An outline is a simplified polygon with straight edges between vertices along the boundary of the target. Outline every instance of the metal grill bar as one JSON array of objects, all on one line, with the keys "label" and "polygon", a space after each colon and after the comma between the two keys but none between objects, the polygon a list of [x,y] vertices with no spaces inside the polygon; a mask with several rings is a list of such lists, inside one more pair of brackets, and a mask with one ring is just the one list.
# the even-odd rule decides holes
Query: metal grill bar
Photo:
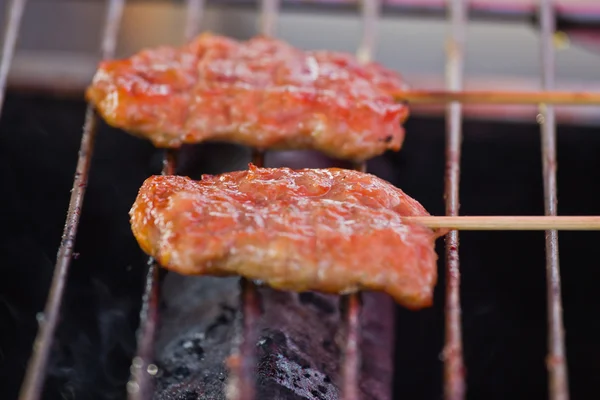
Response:
[{"label": "metal grill bar", "polygon": [[15,51],[19,31],[23,16],[26,3],[26,0],[13,0],[6,5],[8,10],[7,17],[7,23],[6,23],[3,37],[2,54],[0,61],[0,116],[2,111],[6,90],[7,81],[10,68]]},{"label": "metal grill bar", "polygon": [[[230,362],[231,377],[227,395],[229,399],[244,400],[254,400],[256,391],[255,383],[256,367],[256,355],[255,348],[258,337],[257,322],[262,312],[260,295],[257,287],[251,280],[240,277],[240,303],[242,322],[239,355],[231,357]],[[280,5],[280,0],[261,0],[260,7],[259,29],[264,36],[274,36],[277,24]],[[252,149],[252,163],[258,167],[264,167],[265,152],[259,149]]]},{"label": "metal grill bar", "polygon": [[[73,253],[82,206],[85,194],[98,124],[98,119],[91,106],[88,105],[83,130],[82,138],[72,191],[62,241],[57,256],[57,260],[50,290],[44,312],[44,318],[41,323],[33,348],[34,353],[29,363],[21,389],[20,400],[36,400],[40,398],[46,374],[49,355],[58,321],[69,268]],[[124,7],[125,0],[109,0],[104,26],[100,51],[102,59],[110,58],[114,55],[119,27]]]},{"label": "metal grill bar", "polygon": [[280,6],[280,0],[261,0],[261,14],[259,23],[260,25],[260,30],[263,35],[270,36],[274,36],[276,33],[277,23],[279,14]]},{"label": "metal grill bar", "polygon": [[[137,349],[137,353],[132,363],[131,370],[133,379],[128,382],[127,387],[128,397],[133,400],[143,400],[151,398],[154,390],[153,376],[157,373],[158,369],[153,363],[154,353],[154,346],[159,319],[159,307],[161,276],[160,265],[151,257],[148,261],[148,269],[144,294],[142,300],[142,308],[140,314],[140,326],[138,336]],[[177,159],[177,150],[167,150],[163,161],[162,175],[172,175],[176,173]],[[194,30],[186,28],[186,35]],[[190,18],[188,21],[194,23],[198,20]]]},{"label": "metal grill bar", "polygon": [[341,388],[343,400],[360,400],[359,384],[360,370],[361,363],[360,344],[361,330],[360,317],[362,306],[361,293],[355,293],[346,296],[342,296],[340,300],[342,318],[343,318],[346,331],[346,339],[344,345],[342,358],[343,362],[341,370],[342,380]]},{"label": "metal grill bar", "polygon": [[[200,24],[205,6],[205,0],[186,0],[186,19],[184,37],[188,41],[193,39],[199,32]],[[174,174],[174,170],[173,172],[170,174]]]},{"label": "metal grill bar", "polygon": [[[251,281],[241,276],[240,281],[240,305],[242,318],[241,339],[239,351],[239,359],[231,365],[231,372],[233,375],[231,382],[235,390],[231,390],[229,398],[239,400],[253,400],[255,396],[256,353],[255,348],[258,337],[258,333],[256,327],[261,314],[261,300],[257,286]],[[252,156],[252,163],[258,167],[263,167],[265,155],[263,151],[253,149]],[[263,12],[270,7],[264,5],[268,0],[263,3]],[[264,21],[269,18],[263,18]]]},{"label": "metal grill bar", "polygon": [[[443,354],[445,362],[444,367],[444,395],[446,400],[460,400],[465,398],[465,385],[462,342],[460,293],[459,246],[459,232],[455,230],[448,233],[446,237],[446,254],[445,343]],[[446,119],[446,160],[445,185],[446,215],[455,217],[459,212],[459,193],[462,128],[462,105],[458,103],[451,103],[447,106]],[[467,19],[467,6],[465,0],[450,0],[449,9],[450,35],[447,43],[446,86],[449,91],[459,91],[463,88],[465,35]]]},{"label": "metal grill bar", "polygon": [[[257,286],[250,280],[240,277],[240,305],[242,316],[242,334],[239,351],[239,359],[231,365],[233,375],[229,394],[229,398],[234,398],[238,400],[254,400],[256,391],[255,383],[256,365],[256,355],[255,348],[258,337],[257,322],[261,314],[261,300]],[[280,5],[280,0],[261,0],[260,7],[259,29],[264,36],[275,36]],[[257,149],[253,149],[252,156],[252,163],[258,167],[264,167],[264,151]]]},{"label": "metal grill bar", "polygon": [[381,0],[364,0],[362,3],[362,26],[363,32],[360,44],[357,51],[357,57],[360,62],[368,62],[372,60],[377,37],[377,23],[381,14]]},{"label": "metal grill bar", "polygon": [[128,382],[127,386],[128,398],[135,400],[151,399],[154,388],[153,382],[151,376],[157,372],[156,365],[152,364],[154,352],[154,340],[158,323],[158,308],[160,292],[159,270],[160,266],[151,257],[148,262],[149,267],[146,280],[146,286],[142,301],[142,307],[140,319],[140,329],[138,339],[138,349],[137,354],[132,363],[131,370],[133,379]]},{"label": "metal grill bar", "polygon": [[[354,293],[340,298],[341,315],[346,332],[342,358],[343,363],[341,369],[342,381],[341,388],[343,400],[360,400],[359,380],[360,376],[361,360],[360,348],[362,299],[360,293]],[[377,24],[381,8],[381,0],[363,0],[361,12],[363,32],[361,41],[357,50],[357,57],[360,62],[366,63],[372,60],[376,40]],[[363,172],[367,170],[366,161],[353,165],[353,169]]]},{"label": "metal grill bar", "polygon": [[[547,293],[548,321],[548,350],[547,367],[549,371],[549,386],[550,400],[569,400],[568,385],[561,293],[561,283],[558,246],[558,232],[555,230],[545,231],[546,254]],[[556,147],[556,125],[554,107],[546,104],[541,104],[540,108],[541,116],[541,138],[543,173],[545,215],[557,216]],[[553,41],[556,19],[552,0],[540,0],[540,6],[541,60],[542,69],[541,73],[542,83],[542,88],[546,90],[553,90],[555,81],[555,59]]]},{"label": "metal grill bar", "polygon": [[[149,267],[147,275],[140,316],[140,323],[137,353],[132,363],[131,369],[133,379],[128,382],[127,389],[130,400],[144,400],[152,398],[154,387],[153,377],[158,371],[157,365],[153,364],[155,340],[159,319],[159,307],[161,276],[160,265],[150,257],[148,263]],[[198,34],[205,4],[204,0],[186,0],[186,21],[184,31],[184,39],[189,42]],[[162,175],[172,175],[176,173],[178,150],[170,149],[165,152],[163,162]]]},{"label": "metal grill bar", "polygon": [[[361,331],[360,316],[362,309],[362,297],[360,293],[354,293],[348,295],[342,296],[340,300],[340,308],[344,329],[345,327],[345,339],[344,346],[342,350],[342,361],[341,374],[342,378],[341,389],[343,400],[360,400],[359,382],[361,362],[360,343]],[[353,164],[353,169],[362,172],[366,172],[367,168],[366,162]],[[372,50],[368,49],[364,54],[370,54]]]},{"label": "metal grill bar", "polygon": [[240,291],[242,318],[242,339],[239,352],[242,359],[234,366],[234,373],[237,379],[233,381],[237,384],[237,389],[233,392],[237,400],[251,400],[255,398],[256,353],[255,348],[258,337],[258,333],[256,327],[261,314],[261,301],[257,286],[252,281],[242,277],[240,280]]}]

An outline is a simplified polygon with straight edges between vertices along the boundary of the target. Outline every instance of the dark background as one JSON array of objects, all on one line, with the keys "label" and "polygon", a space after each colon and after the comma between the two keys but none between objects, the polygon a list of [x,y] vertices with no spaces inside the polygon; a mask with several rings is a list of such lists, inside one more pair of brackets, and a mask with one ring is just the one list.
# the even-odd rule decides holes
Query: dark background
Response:
[{"label": "dark background", "polygon": [[[103,126],[99,133],[62,318],[52,358],[46,393],[47,399],[123,399],[134,347],[146,260],[130,233],[127,213],[144,178],[159,171],[161,154],[143,141]],[[16,399],[37,326],[36,314],[43,309],[66,214],[86,105],[79,101],[60,100],[12,93],[8,96],[0,124],[0,224],[1,268],[0,289],[0,399]],[[470,399],[547,399],[546,358],[546,307],[544,241],[542,232],[465,232],[461,234],[462,305],[468,392]],[[461,213],[469,215],[534,215],[543,213],[539,127],[535,124],[465,122],[461,185]],[[567,343],[572,398],[583,398],[596,391],[600,367],[600,320],[597,313],[600,302],[596,296],[600,271],[594,250],[600,235],[594,232],[564,232],[559,235]],[[397,377],[395,382],[397,398],[441,399],[442,364],[439,357],[443,344],[443,240],[438,241],[441,280],[437,288],[435,307],[419,312],[398,311]],[[373,160],[370,170],[392,182],[420,201],[432,214],[443,215],[444,123],[442,119],[412,117],[406,125],[408,135],[403,151]],[[558,130],[559,213],[575,215],[600,214],[600,129],[562,126]],[[206,145],[190,150],[186,173],[221,172],[242,165],[248,153],[225,145]]]}]

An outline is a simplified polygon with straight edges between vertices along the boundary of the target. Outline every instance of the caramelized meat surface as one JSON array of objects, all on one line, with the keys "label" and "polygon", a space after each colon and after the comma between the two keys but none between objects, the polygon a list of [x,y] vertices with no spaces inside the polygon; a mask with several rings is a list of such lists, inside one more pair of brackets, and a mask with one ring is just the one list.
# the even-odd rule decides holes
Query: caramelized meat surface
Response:
[{"label": "caramelized meat surface", "polygon": [[287,168],[258,168],[251,165],[249,170],[204,177],[200,181],[178,176],[152,176],[145,181],[130,212],[132,229],[142,249],[157,260],[164,267],[182,274],[198,274],[218,276],[239,275],[264,282],[278,289],[301,291],[315,290],[328,293],[345,294],[363,289],[387,292],[400,304],[414,310],[432,305],[432,293],[437,279],[436,256],[434,248],[435,235],[429,228],[403,223],[402,216],[428,215],[427,211],[416,201],[394,186],[370,174],[337,168],[292,170]]},{"label": "caramelized meat surface", "polygon": [[399,151],[404,139],[404,131],[400,124],[408,117],[408,107],[395,103],[389,92],[406,89],[400,76],[374,63],[362,65],[351,55],[324,51],[302,51],[274,38],[258,37],[242,42],[216,35],[204,34],[180,48],[162,47],[142,51],[127,59],[102,62],[85,96],[109,124],[150,140],[158,147],[176,148],[185,143],[196,143],[204,141],[228,141],[263,149],[314,149],[336,158],[361,161],[380,154],[389,149]]}]

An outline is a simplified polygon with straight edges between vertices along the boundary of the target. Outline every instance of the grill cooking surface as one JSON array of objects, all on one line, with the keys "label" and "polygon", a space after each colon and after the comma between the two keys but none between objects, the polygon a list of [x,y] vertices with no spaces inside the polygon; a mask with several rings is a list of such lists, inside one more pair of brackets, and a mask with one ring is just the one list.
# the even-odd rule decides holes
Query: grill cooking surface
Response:
[{"label": "grill cooking surface", "polygon": [[[221,397],[220,386],[232,398],[242,399],[267,398],[293,394],[302,398],[386,399],[391,377],[391,365],[386,363],[382,343],[391,347],[385,337],[391,331],[390,327],[365,329],[369,322],[391,319],[389,300],[383,296],[351,295],[340,299],[318,295],[298,295],[260,288],[243,279],[238,287],[235,280],[198,280],[169,276],[162,287],[165,296],[172,293],[165,305],[177,311],[165,314],[159,328],[160,279],[158,266],[151,259],[143,307],[137,357],[132,361],[132,380],[126,385],[131,398],[149,399],[155,388],[157,398],[169,398],[186,391],[192,396],[200,396],[213,385]],[[22,389],[21,399],[40,399],[70,263],[89,172],[98,122],[92,108],[88,107],[70,205],[52,287],[32,357]],[[465,367],[462,348],[458,232],[452,231],[446,239],[446,343],[443,351],[445,398],[455,400],[465,398]],[[564,343],[557,231],[546,232],[549,355],[548,360],[550,399],[569,399]],[[446,215],[458,215],[462,126],[460,105],[452,102],[447,108],[446,186]],[[465,33],[467,9],[465,0],[452,0],[449,5],[450,28],[447,61],[447,90],[462,90]],[[545,213],[556,216],[556,167],[555,118],[552,106],[543,106],[540,112]],[[555,29],[552,1],[546,0],[540,3],[540,28],[542,36],[542,86],[550,91],[554,85],[554,60],[551,36]],[[14,50],[25,0],[14,0],[10,3],[0,71],[0,95],[4,94],[8,69]],[[101,46],[101,58],[110,58],[114,53],[118,29],[124,5],[124,0],[109,0]],[[375,36],[374,27],[378,13],[378,1],[366,1],[363,10],[364,32],[359,54],[362,60],[369,60]],[[189,0],[187,4],[189,17],[185,31],[188,38],[196,34],[200,25],[203,1]],[[273,34],[278,8],[278,1],[262,1],[262,33]],[[163,174],[176,173],[177,154],[172,151],[165,156]],[[381,360],[376,377],[358,373],[369,368],[369,357]],[[220,367],[232,345],[240,350],[228,358],[229,374]],[[259,166],[263,164],[264,154],[255,152],[253,162]],[[181,285],[193,285],[190,290],[177,294]],[[258,384],[255,391],[254,365],[258,365]],[[236,311],[237,296],[241,299],[241,316]],[[231,291],[216,290],[222,285],[231,285]],[[307,336],[307,327],[314,327],[316,334]],[[361,338],[361,330],[374,336]],[[364,171],[365,163],[353,167]],[[215,330],[223,332],[213,337]]]}]

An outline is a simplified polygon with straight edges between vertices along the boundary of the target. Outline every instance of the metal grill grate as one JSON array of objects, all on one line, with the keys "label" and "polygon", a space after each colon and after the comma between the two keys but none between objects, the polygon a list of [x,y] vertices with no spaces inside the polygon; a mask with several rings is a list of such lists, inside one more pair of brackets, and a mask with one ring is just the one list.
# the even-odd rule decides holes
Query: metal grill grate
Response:
[{"label": "metal grill grate", "polygon": [[[46,308],[20,395],[21,400],[37,400],[41,396],[48,363],[49,354],[58,319],[90,168],[98,121],[92,107],[88,106],[66,223]],[[461,104],[454,100],[469,100],[469,96],[459,93],[454,98],[451,92],[460,92],[463,87],[464,48],[468,9],[466,0],[448,0],[448,17],[450,25],[447,51],[446,82],[448,93],[440,93],[427,101],[441,103],[450,102],[447,106],[446,182],[445,195],[447,216],[459,216],[459,191],[462,113]],[[458,252],[459,238],[457,231],[452,231],[446,237],[446,328],[444,388],[446,400],[463,400],[466,392],[461,333],[460,277]],[[569,399],[563,329],[557,230],[546,231],[549,354],[547,362],[550,378],[550,399],[555,400]],[[158,322],[159,278],[159,266],[150,259],[144,297],[137,355],[133,362],[134,372],[127,388],[131,399],[149,399],[153,390],[151,377],[157,371],[152,363],[154,338]],[[233,379],[239,399],[250,400],[254,398],[254,365],[253,345],[256,334],[254,326],[260,312],[260,299],[253,283],[242,278],[243,337],[237,362],[233,362]],[[342,369],[342,397],[347,400],[359,399],[358,378],[360,364],[359,335],[360,295],[344,296],[341,302],[345,324],[346,341]],[[551,217],[557,214],[555,117],[553,106],[541,104],[538,122],[541,126],[545,213]],[[550,91],[554,89],[554,57],[552,39],[556,18],[551,0],[539,0],[539,19],[541,35],[542,89]],[[8,72],[15,49],[26,0],[12,0],[8,5],[8,23],[5,31],[0,64],[0,113],[5,93]],[[126,0],[108,0],[100,52],[102,59],[114,56],[117,35]],[[375,30],[381,7],[380,0],[363,0],[363,34],[358,53],[360,59],[366,61],[370,59],[375,40]],[[204,0],[187,0],[186,38],[191,39],[198,32],[205,4]],[[273,35],[275,29],[279,8],[279,0],[262,0],[261,5],[261,29],[263,33]],[[165,156],[163,174],[174,174],[176,170],[176,152],[168,151]],[[541,99],[552,103],[550,92],[547,100],[539,94],[504,99],[510,103],[531,103]],[[264,154],[257,151],[254,155],[254,164],[263,165]],[[499,99],[484,95],[474,100],[493,103]],[[353,167],[363,171],[366,165],[362,164]],[[575,97],[566,102],[579,103]]]},{"label": "metal grill grate", "polygon": [[[459,253],[458,254],[459,238],[458,231],[450,231],[446,237],[446,301],[445,305],[446,325],[446,340],[443,353],[445,358],[444,371],[444,392],[447,399],[456,400],[463,399],[465,394],[465,384],[462,345],[460,291]],[[446,215],[455,216],[459,214],[459,193],[460,165],[462,134],[462,105],[454,102],[447,105],[446,118],[446,162],[445,185]],[[458,91],[462,89],[463,83],[466,13],[467,13],[466,2],[462,0],[452,0],[449,7],[450,35],[447,45],[446,84],[448,91]]]},{"label": "metal grill grate", "polygon": [[[546,262],[548,309],[548,335],[549,351],[547,363],[549,371],[549,383],[550,395],[553,400],[565,400],[569,398],[563,321],[558,246],[558,234],[556,230],[546,231]],[[542,104],[540,108],[540,114],[542,153],[545,215],[557,216],[556,149],[556,126],[554,109],[552,105]],[[554,90],[555,66],[554,47],[552,41],[552,35],[555,30],[555,14],[550,0],[541,0],[540,7],[541,50],[542,67],[541,76],[543,90]]]},{"label": "metal grill grate", "polygon": [[[47,368],[49,355],[59,317],[68,272],[73,253],[80,216],[88,179],[98,124],[98,119],[92,107],[87,107],[81,143],[67,217],[50,290],[44,313],[44,319],[40,323],[40,328],[33,347],[33,356],[29,363],[25,378],[23,383],[20,397],[24,399],[39,399],[42,391]],[[114,55],[116,47],[116,41],[121,18],[126,0],[110,0],[107,5],[104,27],[100,49],[100,55],[102,59],[110,58]],[[25,0],[13,0],[9,14],[14,18],[7,26],[8,31],[5,37],[14,37],[12,43],[5,42],[5,46],[11,46],[10,55],[14,52],[18,30],[22,17]],[[11,60],[3,58],[1,64],[8,64]]]}]

